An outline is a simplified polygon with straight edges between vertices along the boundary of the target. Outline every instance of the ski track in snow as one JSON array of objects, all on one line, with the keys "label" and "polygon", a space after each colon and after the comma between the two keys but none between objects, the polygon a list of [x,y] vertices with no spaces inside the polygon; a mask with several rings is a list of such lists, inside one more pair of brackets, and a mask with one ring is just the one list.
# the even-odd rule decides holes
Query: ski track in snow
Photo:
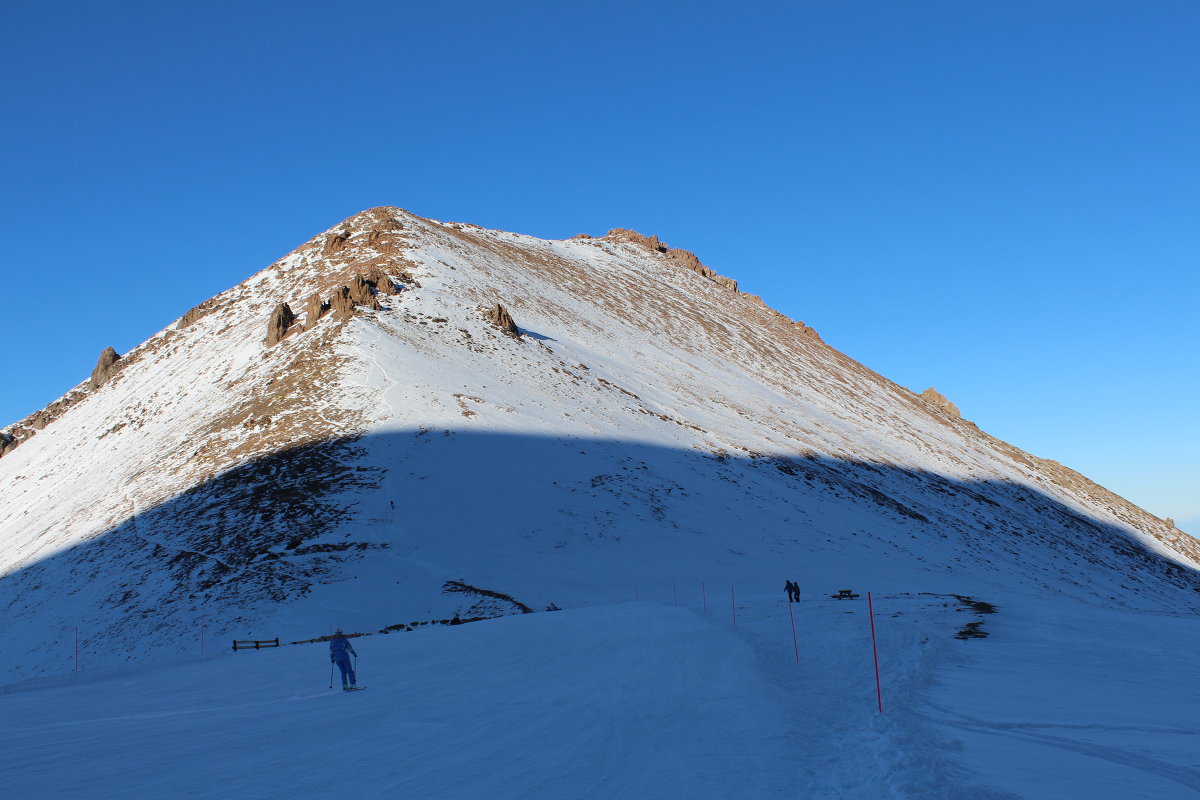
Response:
[{"label": "ski track in snow", "polygon": [[[331,679],[323,643],[245,652],[43,686],[14,686],[0,696],[5,725],[0,760],[8,790],[23,796],[55,796],[79,790],[94,798],[154,795],[169,786],[173,797],[216,797],[233,784],[254,797],[317,797],[338,787],[361,796],[651,798],[906,798],[913,800],[1088,797],[1103,800],[1193,797],[1199,781],[1192,745],[1200,729],[1183,725],[1086,723],[1098,711],[1054,701],[1055,687],[1029,702],[1036,719],[1011,721],[1023,708],[1012,699],[1029,689],[1027,673],[1007,674],[1003,629],[990,640],[963,642],[950,637],[968,615],[935,600],[899,595],[877,597],[876,612],[885,713],[877,713],[866,602],[805,598],[794,607],[801,659],[796,664],[786,601],[769,595],[738,599],[736,626],[729,607],[643,602],[529,615],[355,640],[360,680],[373,688],[362,697],[312,687]],[[1021,764],[992,761],[977,771],[979,741],[998,738],[1023,744]],[[1060,751],[1085,759],[1096,779],[1083,783],[1075,770],[1055,771]],[[1142,697],[1127,697],[1119,712],[1151,721],[1159,712]],[[1185,696],[1166,715],[1188,720],[1200,703]],[[1164,735],[1186,740],[1172,761],[1157,751]],[[1020,617],[988,620],[997,629],[1020,624]],[[1171,659],[1195,650],[1193,641],[1181,640]],[[1128,657],[1135,662],[1155,650],[1149,641]],[[983,716],[998,705],[1008,718]],[[1148,741],[1129,741],[1138,732],[1154,736]],[[1147,628],[1123,636],[1136,643]],[[976,735],[965,747],[955,736]],[[971,697],[982,689],[997,697]]]}]

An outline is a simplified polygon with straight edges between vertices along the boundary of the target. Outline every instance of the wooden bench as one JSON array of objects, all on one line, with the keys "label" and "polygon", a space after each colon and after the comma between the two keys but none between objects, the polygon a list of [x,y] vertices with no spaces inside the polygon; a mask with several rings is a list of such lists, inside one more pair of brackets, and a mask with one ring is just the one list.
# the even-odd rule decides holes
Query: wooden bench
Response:
[{"label": "wooden bench", "polygon": [[276,638],[272,640],[233,640],[233,651],[251,649],[256,649],[279,647],[281,642]]},{"label": "wooden bench", "polygon": [[854,593],[849,589],[838,590],[838,594],[830,595],[834,599],[856,599],[861,595]]}]

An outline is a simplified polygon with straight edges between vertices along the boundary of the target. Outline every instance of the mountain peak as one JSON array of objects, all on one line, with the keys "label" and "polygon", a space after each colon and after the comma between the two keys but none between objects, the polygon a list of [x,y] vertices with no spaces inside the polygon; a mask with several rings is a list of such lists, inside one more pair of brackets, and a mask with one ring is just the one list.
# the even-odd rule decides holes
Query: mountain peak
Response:
[{"label": "mountain peak", "polygon": [[[176,631],[202,612],[221,617],[226,631],[313,626],[326,608],[346,608],[376,627],[463,610],[441,587],[454,580],[521,599],[528,607],[596,602],[615,569],[631,582],[663,568],[664,552],[688,576],[728,572],[750,581],[788,557],[848,582],[863,568],[877,578],[961,592],[954,576],[995,588],[1016,580],[1100,603],[1193,603],[1199,547],[1188,536],[1070,471],[999,441],[947,410],[940,394],[917,396],[850,359],[681,249],[624,228],[599,237],[546,240],[379,207],[360,212],[314,237],[244,282],[204,302],[124,356],[98,386],[88,383],[0,436],[1,570],[10,609],[35,599],[54,620],[79,619],[119,637]],[[604,577],[587,565],[607,558]],[[111,626],[138,619],[125,634]]]}]

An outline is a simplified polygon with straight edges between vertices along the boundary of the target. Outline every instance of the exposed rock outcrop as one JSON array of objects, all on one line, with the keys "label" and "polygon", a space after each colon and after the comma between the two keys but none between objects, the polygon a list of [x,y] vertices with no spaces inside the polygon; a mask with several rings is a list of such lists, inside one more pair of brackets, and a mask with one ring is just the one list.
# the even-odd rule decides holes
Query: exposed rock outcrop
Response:
[{"label": "exposed rock outcrop", "polygon": [[716,274],[711,269],[707,268],[693,252],[679,248],[671,248],[667,252],[673,259],[690,270],[706,277],[711,277]]},{"label": "exposed rock outcrop", "polygon": [[958,408],[943,395],[937,391],[932,386],[924,391],[919,395],[927,404],[950,416],[961,418],[961,414]]},{"label": "exposed rock outcrop", "polygon": [[313,329],[321,318],[330,310],[330,303],[322,300],[319,295],[313,293],[307,301],[306,310],[306,319],[304,330],[308,331]]},{"label": "exposed rock outcrop", "polygon": [[347,320],[353,315],[356,304],[352,297],[350,288],[346,286],[341,286],[332,293],[329,301],[329,305],[336,320]]},{"label": "exposed rock outcrop", "polygon": [[486,312],[486,318],[495,325],[503,332],[516,338],[520,338],[520,330],[505,307],[501,304],[497,304]]},{"label": "exposed rock outcrop", "polygon": [[217,304],[215,298],[205,301],[186,312],[180,319],[177,326],[178,329],[184,329],[189,327],[213,311]]},{"label": "exposed rock outcrop", "polygon": [[777,317],[784,317],[786,320],[786,315],[770,307],[760,296],[743,292],[741,294],[749,300]]},{"label": "exposed rock outcrop", "polygon": [[290,307],[287,303],[280,303],[273,311],[269,320],[266,341],[267,346],[272,346],[276,344],[286,336],[288,330],[295,320],[295,316]]},{"label": "exposed rock outcrop", "polygon": [[349,287],[350,295],[355,304],[361,306],[374,310],[381,310],[382,307],[376,298],[371,284],[361,276],[355,276],[350,282]]},{"label": "exposed rock outcrop", "polygon": [[339,232],[327,234],[323,252],[326,256],[337,252],[344,248],[351,235],[351,229],[345,229]]},{"label": "exposed rock outcrop", "polygon": [[[366,276],[356,275],[348,284],[335,289],[327,301],[322,301],[318,294],[311,295],[306,302],[306,320],[303,328],[305,332],[312,330],[323,317],[332,312],[334,318],[343,321],[351,317],[357,307],[363,307],[373,310],[382,310],[377,294],[396,295],[404,291],[390,277],[376,266],[369,270]],[[405,279],[411,278],[406,273],[402,273]]]},{"label": "exposed rock outcrop", "polygon": [[607,233],[604,238],[629,242],[652,251],[665,253],[670,249],[655,236],[646,236],[630,229],[614,228]]},{"label": "exposed rock outcrop", "polygon": [[0,455],[10,452],[63,415],[68,410],[90,395],[87,390],[73,389],[67,394],[9,427],[8,431],[0,434]]},{"label": "exposed rock outcrop", "polygon": [[1176,524],[1173,518],[1167,517],[1164,521],[1168,527],[1172,528],[1176,528]]},{"label": "exposed rock outcrop", "polygon": [[679,248],[670,248],[656,236],[646,236],[635,231],[621,228],[614,228],[608,232],[604,238],[617,241],[628,242],[651,251],[666,255],[679,265],[733,291],[737,292],[737,284],[736,280],[719,275],[712,269],[704,265],[693,252]]},{"label": "exposed rock outcrop", "polygon": [[402,289],[396,285],[390,277],[377,267],[367,272],[364,278],[369,285],[378,293],[386,295],[396,295],[401,293]]},{"label": "exposed rock outcrop", "polygon": [[107,347],[102,352],[91,374],[91,388],[97,388],[110,380],[119,368],[117,364],[121,357],[112,347]]},{"label": "exposed rock outcrop", "polygon": [[815,329],[801,321],[796,321],[792,324],[795,330],[805,336],[819,341],[823,341],[819,334]]}]

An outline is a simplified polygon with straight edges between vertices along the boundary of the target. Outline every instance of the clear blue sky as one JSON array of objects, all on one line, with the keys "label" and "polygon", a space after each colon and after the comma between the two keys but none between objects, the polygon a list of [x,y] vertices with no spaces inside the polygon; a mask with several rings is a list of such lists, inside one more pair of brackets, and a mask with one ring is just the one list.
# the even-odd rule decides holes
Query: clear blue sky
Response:
[{"label": "clear blue sky", "polygon": [[984,429],[1041,456],[1059,460],[1200,535],[1200,426],[1195,422],[1200,368],[1200,5],[1195,0],[854,2],[408,3],[388,2],[7,3],[0,75],[0,276],[5,290],[0,425],[49,403],[88,374],[103,346],[127,351],[198,302],[239,282],[312,235],[363,208],[394,203],[423,215],[550,237],[629,226],[691,250],[784,313],[812,324],[837,348],[915,391],[934,384]]}]

